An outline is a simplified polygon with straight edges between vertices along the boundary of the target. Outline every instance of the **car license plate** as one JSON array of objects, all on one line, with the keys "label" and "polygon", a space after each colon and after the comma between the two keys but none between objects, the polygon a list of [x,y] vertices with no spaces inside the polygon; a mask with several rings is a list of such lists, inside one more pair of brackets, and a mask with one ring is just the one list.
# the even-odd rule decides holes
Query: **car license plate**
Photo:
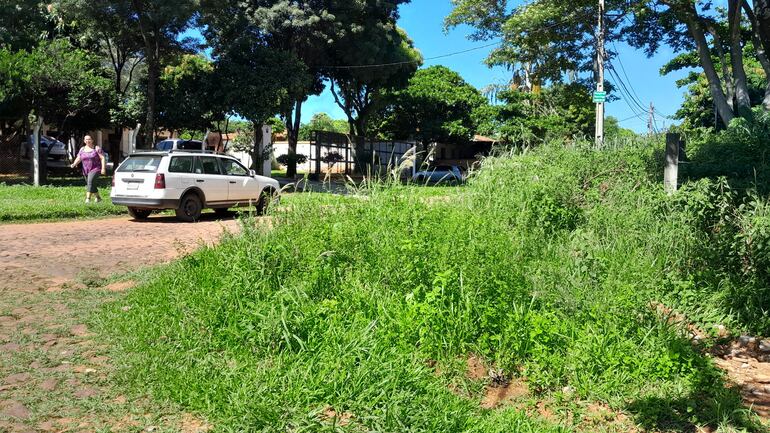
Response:
[{"label": "car license plate", "polygon": [[131,182],[127,184],[127,189],[130,190],[138,190],[140,184],[135,182]]}]

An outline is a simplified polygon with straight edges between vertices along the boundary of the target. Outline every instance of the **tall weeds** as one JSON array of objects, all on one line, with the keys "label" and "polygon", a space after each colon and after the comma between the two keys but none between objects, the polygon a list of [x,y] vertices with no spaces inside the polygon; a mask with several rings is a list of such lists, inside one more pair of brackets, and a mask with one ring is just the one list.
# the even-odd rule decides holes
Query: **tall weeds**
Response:
[{"label": "tall weeds", "polygon": [[[714,221],[722,212],[708,207],[716,198],[699,201],[713,186],[703,184],[668,198],[659,184],[653,146],[598,151],[547,146],[537,151],[488,159],[466,187],[444,189],[435,197],[414,186],[368,184],[353,197],[332,199],[309,195],[286,208],[273,209],[271,225],[245,220],[243,234],[229,237],[220,247],[203,250],[161,270],[150,281],[101,316],[103,327],[116,337],[129,383],[146,383],[157,398],[167,398],[210,416],[225,431],[317,431],[334,428],[322,414],[327,407],[354,415],[348,431],[565,431],[551,423],[527,417],[514,407],[492,412],[479,408],[480,385],[464,376],[462,360],[472,354],[482,356],[502,377],[524,376],[535,396],[559,396],[567,386],[577,399],[606,402],[633,415],[642,427],[659,430],[709,424],[755,429],[738,408],[738,396],[725,388],[718,370],[691,344],[685,330],[661,317],[651,305],[663,301],[693,312],[694,320],[709,319],[680,296],[708,292],[710,305],[719,310],[733,298],[718,282],[727,274],[735,276],[738,288],[746,278],[764,282],[766,205],[757,200],[726,213],[744,216],[733,224],[735,245],[723,240],[704,246],[704,240],[719,237]],[[703,268],[719,255],[714,248],[728,248],[738,261],[717,272]],[[748,297],[761,305],[765,296]],[[738,316],[729,324],[741,327]]]}]

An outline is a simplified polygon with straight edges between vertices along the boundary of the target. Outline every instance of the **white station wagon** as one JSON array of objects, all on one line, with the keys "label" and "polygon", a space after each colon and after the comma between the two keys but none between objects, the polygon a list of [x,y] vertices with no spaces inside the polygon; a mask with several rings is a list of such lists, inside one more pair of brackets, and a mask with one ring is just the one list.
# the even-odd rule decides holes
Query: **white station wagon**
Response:
[{"label": "white station wagon", "polygon": [[203,151],[172,150],[167,152],[150,151],[134,153],[119,165],[113,176],[111,198],[113,204],[127,206],[129,214],[136,220],[146,219],[153,210],[173,209],[180,220],[190,222],[198,220],[204,208],[210,208],[219,213],[225,213],[230,207],[255,205],[258,214],[263,213],[268,203],[279,190],[279,183],[271,178],[257,175],[232,157]]}]

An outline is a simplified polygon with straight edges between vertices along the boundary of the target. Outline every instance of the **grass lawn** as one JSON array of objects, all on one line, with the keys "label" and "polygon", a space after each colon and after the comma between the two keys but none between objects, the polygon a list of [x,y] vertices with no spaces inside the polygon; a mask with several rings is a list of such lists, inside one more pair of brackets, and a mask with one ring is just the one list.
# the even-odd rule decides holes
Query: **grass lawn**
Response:
[{"label": "grass lawn", "polygon": [[78,218],[90,218],[126,214],[125,207],[112,205],[109,198],[110,190],[110,178],[101,177],[99,181],[99,190],[103,199],[101,203],[85,204],[85,185],[83,179],[53,179],[50,185],[39,187],[27,185],[10,185],[0,184],[0,223],[15,222],[28,222],[44,220],[56,220]]}]

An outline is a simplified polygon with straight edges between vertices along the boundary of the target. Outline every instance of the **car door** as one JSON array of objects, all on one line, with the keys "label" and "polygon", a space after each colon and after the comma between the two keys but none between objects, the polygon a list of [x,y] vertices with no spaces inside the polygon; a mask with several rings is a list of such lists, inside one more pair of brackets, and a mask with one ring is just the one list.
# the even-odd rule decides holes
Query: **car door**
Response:
[{"label": "car door", "polygon": [[260,192],[259,182],[251,176],[250,171],[237,161],[230,158],[220,158],[223,171],[228,177],[228,199],[231,201],[245,202],[257,199]]},{"label": "car door", "polygon": [[223,203],[228,202],[228,177],[222,173],[218,158],[214,156],[197,156],[194,167],[195,177],[195,183],[204,193],[207,205],[215,205],[218,203]]}]

